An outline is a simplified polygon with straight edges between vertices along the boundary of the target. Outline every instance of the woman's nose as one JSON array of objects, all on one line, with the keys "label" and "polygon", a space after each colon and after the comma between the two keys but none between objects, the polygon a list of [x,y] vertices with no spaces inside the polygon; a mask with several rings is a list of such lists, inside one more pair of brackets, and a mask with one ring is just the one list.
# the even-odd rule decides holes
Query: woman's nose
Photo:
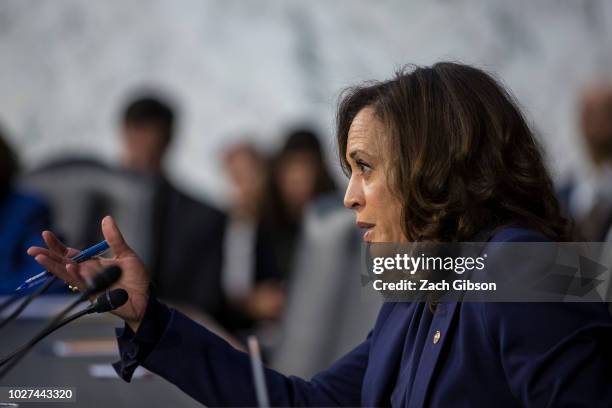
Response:
[{"label": "woman's nose", "polygon": [[364,205],[363,195],[358,183],[352,178],[351,178],[347,187],[344,198],[344,206],[350,209],[357,210]]}]

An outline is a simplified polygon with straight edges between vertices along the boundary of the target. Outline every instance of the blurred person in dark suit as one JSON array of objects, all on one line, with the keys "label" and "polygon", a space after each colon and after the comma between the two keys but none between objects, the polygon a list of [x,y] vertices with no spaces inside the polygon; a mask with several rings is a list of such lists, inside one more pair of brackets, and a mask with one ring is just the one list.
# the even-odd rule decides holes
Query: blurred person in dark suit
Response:
[{"label": "blurred person in dark suit", "polygon": [[46,203],[36,195],[17,190],[14,183],[18,170],[18,160],[15,153],[8,144],[3,133],[0,128],[0,294],[12,293],[24,280],[40,272],[42,268],[26,254],[26,249],[32,245],[39,245],[43,243],[41,232],[50,227],[50,212]]},{"label": "blurred person in dark suit", "polygon": [[224,324],[234,330],[245,330],[253,328],[254,324],[261,321],[276,321],[283,311],[285,302],[285,290],[282,284],[276,257],[269,239],[261,227],[261,214],[268,171],[268,160],[251,144],[244,142],[227,147],[224,156],[224,166],[231,184],[231,195],[228,220],[224,241],[225,252],[222,282],[227,304],[226,314]]},{"label": "blurred person in dark suit", "polygon": [[290,279],[297,244],[300,236],[304,212],[308,204],[317,198],[334,192],[336,188],[335,184],[328,171],[325,164],[319,138],[313,130],[308,128],[303,128],[290,131],[281,150],[272,160],[267,192],[262,213],[262,227],[266,235],[270,238],[277,257],[281,275],[285,279]]},{"label": "blurred person in dark suit", "polygon": [[198,307],[214,316],[220,313],[222,306],[221,275],[223,234],[225,222],[225,215],[208,204],[189,196],[174,186],[166,176],[163,167],[164,158],[174,136],[175,114],[170,104],[156,95],[144,95],[130,101],[125,108],[122,119],[122,166],[128,171],[147,177],[153,178],[156,186],[153,223],[153,241],[151,274],[159,296],[174,302]]},{"label": "blurred person in dark suit", "polygon": [[560,199],[569,215],[575,220],[578,229],[586,241],[604,241],[609,238],[610,227],[612,223],[612,83],[594,83],[584,89],[580,99],[579,121],[581,133],[590,160],[587,164],[584,174],[580,174],[560,191]]}]

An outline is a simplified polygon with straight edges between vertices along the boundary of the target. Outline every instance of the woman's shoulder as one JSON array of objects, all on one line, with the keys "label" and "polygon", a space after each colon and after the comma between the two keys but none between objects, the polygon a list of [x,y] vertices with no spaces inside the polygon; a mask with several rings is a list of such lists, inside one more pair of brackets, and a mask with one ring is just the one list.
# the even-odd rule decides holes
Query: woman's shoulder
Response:
[{"label": "woman's shoulder", "polygon": [[[554,343],[583,330],[604,330],[608,335],[612,335],[612,317],[607,303],[587,302],[561,302],[557,301],[527,302],[509,302],[466,302],[462,304],[460,316],[463,322],[478,322],[475,328],[486,332],[489,337],[497,342],[502,338],[515,337],[525,341],[535,333],[546,332],[538,336],[548,338],[551,348]],[[546,245],[513,246],[514,243],[532,242],[552,243],[553,241],[537,230],[513,226],[498,229],[492,236],[487,247],[489,255],[493,252],[493,248],[498,250],[496,261],[504,264],[512,254],[519,254],[514,248],[520,249],[521,255],[512,257],[511,270],[515,271],[522,267],[533,268],[533,272],[550,273],[546,269],[540,271],[540,267],[545,268],[549,263],[542,260],[554,260],[558,252],[557,243]],[[523,265],[531,256],[540,258],[537,263]],[[506,242],[513,244],[505,246]]]},{"label": "woman's shoulder", "polygon": [[552,240],[537,230],[525,227],[512,225],[514,226],[506,226],[500,227],[494,230],[491,235],[490,242],[549,242]]}]

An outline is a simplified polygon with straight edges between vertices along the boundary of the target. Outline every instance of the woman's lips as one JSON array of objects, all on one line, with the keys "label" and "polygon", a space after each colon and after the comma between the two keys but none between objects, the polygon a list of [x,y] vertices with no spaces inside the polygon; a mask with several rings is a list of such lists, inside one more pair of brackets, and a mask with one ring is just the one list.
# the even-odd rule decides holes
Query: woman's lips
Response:
[{"label": "woman's lips", "polygon": [[356,222],[357,226],[362,229],[366,229],[365,233],[363,235],[363,241],[367,242],[371,242],[372,240],[373,230],[375,226],[375,224],[368,223],[362,222]]}]

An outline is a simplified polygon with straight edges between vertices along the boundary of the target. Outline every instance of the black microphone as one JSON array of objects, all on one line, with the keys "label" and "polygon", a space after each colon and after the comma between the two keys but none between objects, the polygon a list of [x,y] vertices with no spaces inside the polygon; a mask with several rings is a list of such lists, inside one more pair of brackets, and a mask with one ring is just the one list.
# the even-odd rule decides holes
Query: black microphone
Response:
[{"label": "black microphone", "polygon": [[122,271],[119,266],[114,265],[108,267],[100,273],[87,280],[86,285],[86,290],[83,295],[88,297],[94,294],[107,289],[113,284],[121,278]]},{"label": "black microphone", "polygon": [[39,342],[44,338],[65,325],[85,315],[95,313],[103,313],[114,310],[124,305],[128,300],[128,293],[123,289],[115,289],[111,291],[107,291],[99,296],[90,306],[56,323],[59,319],[55,319],[49,324],[27,343],[5,357],[0,362],[0,367],[7,365],[0,373],[0,380]]},{"label": "black microphone", "polygon": [[[93,277],[87,280],[86,285],[86,289],[70,308],[66,310],[64,314],[58,316],[56,323],[78,304],[85,300],[96,293],[107,289],[119,279],[121,275],[121,268],[113,265],[107,268]],[[0,321],[0,330],[9,323],[17,318],[33,300],[48,290],[58,279],[54,276],[32,293],[8,316],[4,320]],[[6,301],[0,305],[0,312],[22,297],[20,292],[12,296]]]},{"label": "black microphone", "polygon": [[86,309],[84,310],[85,314],[98,313],[103,313],[111,311],[116,309],[120,307],[126,303],[128,299],[128,293],[123,289],[118,288],[111,291],[107,291],[103,294],[97,297],[95,301]]},{"label": "black microphone", "polygon": [[113,265],[108,267],[87,281],[86,286],[87,284],[86,290],[72,303],[50,322],[48,326],[50,326],[58,322],[63,318],[79,304],[85,301],[95,294],[107,289],[115,283],[121,277],[122,271],[120,267],[116,265]]}]

